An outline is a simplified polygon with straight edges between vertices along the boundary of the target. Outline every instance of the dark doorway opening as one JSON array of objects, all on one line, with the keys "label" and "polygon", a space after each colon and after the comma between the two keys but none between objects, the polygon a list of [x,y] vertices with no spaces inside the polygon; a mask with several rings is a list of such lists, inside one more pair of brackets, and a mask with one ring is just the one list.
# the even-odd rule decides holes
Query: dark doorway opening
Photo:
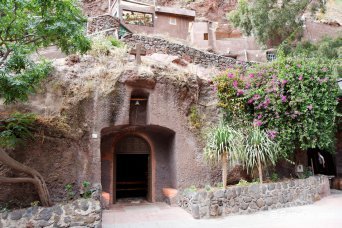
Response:
[{"label": "dark doorway opening", "polygon": [[314,174],[334,175],[336,175],[336,171],[335,164],[332,154],[326,151],[324,151],[317,149],[308,149],[308,163],[309,167],[313,167],[314,171]]},{"label": "dark doorway opening", "polygon": [[117,199],[122,198],[142,198],[146,199],[148,196],[148,180],[149,154],[117,154],[116,163],[117,164],[116,169],[116,195]]}]

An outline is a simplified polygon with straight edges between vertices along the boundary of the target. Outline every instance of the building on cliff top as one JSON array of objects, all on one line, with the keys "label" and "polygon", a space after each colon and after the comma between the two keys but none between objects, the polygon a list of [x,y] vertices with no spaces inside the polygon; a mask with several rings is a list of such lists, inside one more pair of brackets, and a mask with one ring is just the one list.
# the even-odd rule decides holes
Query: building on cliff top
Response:
[{"label": "building on cliff top", "polygon": [[163,34],[172,37],[185,40],[188,38],[189,28],[190,23],[194,21],[196,16],[195,11],[191,10],[177,8],[156,6],[154,3],[150,3],[138,1],[124,0],[116,0],[111,3],[109,10],[109,14],[120,19],[120,22],[133,33],[159,34]]}]

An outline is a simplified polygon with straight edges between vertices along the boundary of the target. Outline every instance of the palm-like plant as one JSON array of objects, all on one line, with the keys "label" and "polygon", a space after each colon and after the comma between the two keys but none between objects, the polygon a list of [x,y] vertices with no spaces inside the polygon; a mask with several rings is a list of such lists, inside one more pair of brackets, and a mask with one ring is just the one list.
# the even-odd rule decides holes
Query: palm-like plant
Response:
[{"label": "palm-like plant", "polygon": [[236,160],[241,152],[238,151],[242,149],[243,135],[237,130],[236,130],[227,124],[221,122],[218,126],[210,131],[207,135],[207,144],[204,150],[204,155],[207,160],[211,162],[217,163],[221,163],[222,167],[222,180],[223,186],[225,189],[227,185],[228,165],[228,160],[232,161]]},{"label": "palm-like plant", "polygon": [[250,129],[247,129],[246,134],[244,145],[245,149],[244,150],[240,150],[239,159],[248,170],[252,170],[253,168],[258,167],[259,177],[260,183],[264,182],[263,181],[262,167],[269,163],[274,165],[278,158],[279,152],[279,148],[278,144],[270,139],[266,132],[262,130],[258,127],[254,127]]}]

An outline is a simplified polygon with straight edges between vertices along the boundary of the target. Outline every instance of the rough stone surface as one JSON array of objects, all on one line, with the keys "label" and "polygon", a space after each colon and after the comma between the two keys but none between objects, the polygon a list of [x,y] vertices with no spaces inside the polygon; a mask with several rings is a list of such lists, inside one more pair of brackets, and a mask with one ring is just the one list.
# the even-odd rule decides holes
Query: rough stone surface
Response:
[{"label": "rough stone surface", "polygon": [[101,15],[96,17],[90,18],[88,19],[87,30],[87,34],[93,34],[101,32],[104,32],[106,36],[107,35],[112,35],[116,37],[118,33],[118,28],[119,30],[120,23],[118,19],[113,17],[110,15],[104,14],[106,15]]},{"label": "rough stone surface", "polygon": [[186,61],[206,67],[212,66],[223,70],[233,66],[239,66],[246,67],[250,65],[250,63],[236,60],[232,58],[211,53],[193,48],[184,44],[180,43],[174,43],[159,37],[152,37],[141,35],[135,34],[125,38],[124,40],[129,46],[134,47],[138,43],[142,44],[146,50],[150,53],[160,53],[178,56],[181,58],[184,56],[186,57]]},{"label": "rough stone surface", "polygon": [[[207,194],[203,194],[203,191],[189,193],[184,192],[180,199],[179,205],[193,215],[194,218],[205,218],[221,216],[225,216],[231,214],[243,214],[272,209],[295,206],[310,204],[330,194],[329,181],[326,176],[316,176],[305,179],[291,180],[280,183],[258,184],[242,187],[230,187],[225,190],[216,190]],[[180,202],[188,202],[185,204]]]},{"label": "rough stone surface", "polygon": [[77,226],[82,227],[97,227],[100,225],[101,217],[101,209],[100,202],[96,200],[92,199],[80,199],[71,203],[65,204],[58,204],[50,208],[36,207],[32,207],[24,209],[19,210],[15,210],[9,213],[10,216],[7,216],[7,212],[3,213],[0,213],[0,227],[69,227]]}]

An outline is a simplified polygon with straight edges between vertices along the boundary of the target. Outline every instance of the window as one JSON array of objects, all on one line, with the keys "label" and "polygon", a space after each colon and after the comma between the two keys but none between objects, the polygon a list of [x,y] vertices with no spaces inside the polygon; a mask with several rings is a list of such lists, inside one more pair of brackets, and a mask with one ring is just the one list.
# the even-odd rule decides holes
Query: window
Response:
[{"label": "window", "polygon": [[153,14],[147,13],[139,12],[124,10],[122,13],[122,17],[125,23],[127,24],[131,24],[136,25],[153,27]]},{"label": "window", "polygon": [[177,21],[176,18],[172,18],[171,16],[169,23],[169,24],[173,25],[177,25]]},{"label": "window", "polygon": [[208,33],[204,33],[204,40],[208,40]]},{"label": "window", "polygon": [[266,56],[268,61],[272,61],[276,59],[276,54],[273,52],[266,52]]}]

